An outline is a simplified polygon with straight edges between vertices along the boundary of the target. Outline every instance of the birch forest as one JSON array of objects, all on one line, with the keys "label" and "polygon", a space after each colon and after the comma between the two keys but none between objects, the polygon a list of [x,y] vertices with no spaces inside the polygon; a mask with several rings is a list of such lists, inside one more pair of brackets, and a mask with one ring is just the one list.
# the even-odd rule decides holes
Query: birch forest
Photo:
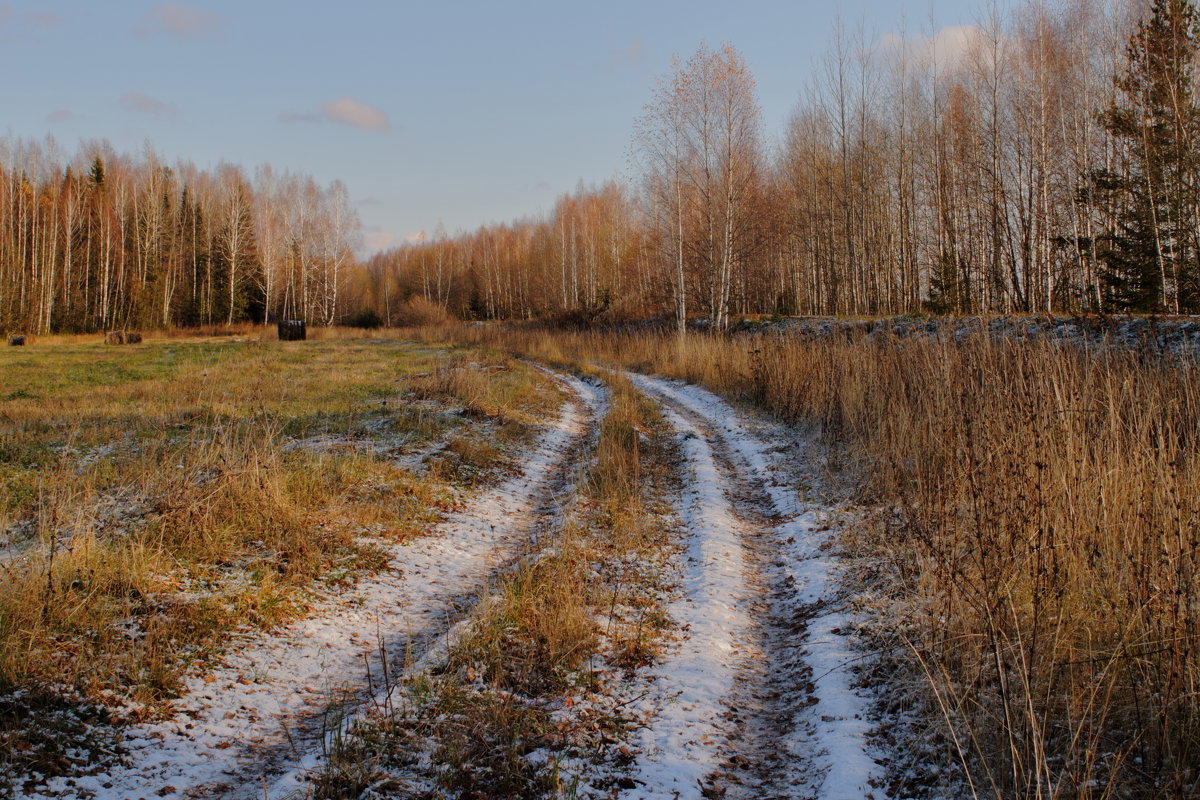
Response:
[{"label": "birch forest", "polygon": [[701,47],[662,78],[634,129],[629,180],[577,187],[545,214],[456,236],[438,235],[371,258],[359,288],[361,301],[387,314],[397,298],[419,293],[467,318],[508,318],[609,313],[630,317],[705,318],[722,327],[736,314],[836,314],[1106,312],[1182,313],[1198,311],[1200,143],[1195,97],[1196,12],[1188,0],[1058,0],[993,11],[971,25],[925,34],[870,35],[863,27],[839,26],[777,142],[766,135],[752,71],[734,46]]},{"label": "birch forest", "polygon": [[83,144],[74,155],[66,155],[51,138],[43,142],[11,139],[0,141],[0,329],[33,333],[88,331],[131,327],[162,328],[295,318],[316,324],[332,324],[343,315],[341,290],[352,267],[359,223],[342,183],[320,186],[309,176],[260,167],[251,174],[229,163],[205,171],[186,163],[167,165],[149,147],[137,157],[118,153],[105,141]]}]

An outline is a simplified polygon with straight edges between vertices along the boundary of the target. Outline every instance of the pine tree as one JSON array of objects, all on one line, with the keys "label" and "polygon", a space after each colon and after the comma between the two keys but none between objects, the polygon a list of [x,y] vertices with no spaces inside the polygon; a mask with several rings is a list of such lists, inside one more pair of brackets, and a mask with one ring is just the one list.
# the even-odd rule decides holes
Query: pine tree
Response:
[{"label": "pine tree", "polygon": [[1091,177],[1093,191],[1112,211],[1112,225],[1106,234],[1098,237],[1097,248],[1108,301],[1117,308],[1145,312],[1196,310],[1199,305],[1200,241],[1197,229],[1199,157],[1196,149],[1200,127],[1200,113],[1192,97],[1192,73],[1196,63],[1198,23],[1197,12],[1191,0],[1154,0],[1149,13],[1132,35],[1126,51],[1127,63],[1124,72],[1115,78],[1118,99],[1101,117],[1103,126],[1119,145],[1123,169],[1096,171]]}]

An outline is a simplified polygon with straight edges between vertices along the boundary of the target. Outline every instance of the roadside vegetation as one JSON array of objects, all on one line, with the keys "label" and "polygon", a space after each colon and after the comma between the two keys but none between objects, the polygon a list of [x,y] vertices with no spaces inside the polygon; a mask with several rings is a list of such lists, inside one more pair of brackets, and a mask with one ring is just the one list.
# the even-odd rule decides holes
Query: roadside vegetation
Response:
[{"label": "roadside vegetation", "polygon": [[471,350],[451,351],[382,340],[337,339],[291,344],[228,338],[154,339],[143,345],[109,349],[92,341],[0,350],[0,538],[0,769],[56,774],[84,755],[76,746],[110,747],[92,739],[92,722],[147,719],[167,711],[185,676],[219,659],[233,632],[272,627],[303,614],[324,594],[386,564],[383,546],[419,536],[477,485],[487,484],[516,466],[513,450],[530,440],[538,420],[553,413],[559,394],[535,369],[512,359]]},{"label": "roadside vegetation", "polygon": [[890,718],[917,716],[914,731],[926,744],[896,771],[915,770],[933,784],[955,770],[967,791],[997,797],[1185,797],[1196,792],[1200,759],[1200,580],[1200,475],[1195,438],[1200,428],[1200,378],[1195,360],[1133,350],[1087,351],[1068,346],[974,336],[963,340],[852,336],[819,339],[566,333],[533,328],[495,326],[430,329],[413,335],[486,344],[548,360],[597,362],[688,380],[795,424],[818,428],[830,461],[873,512],[843,538],[877,605],[879,648],[891,673],[880,713]]}]

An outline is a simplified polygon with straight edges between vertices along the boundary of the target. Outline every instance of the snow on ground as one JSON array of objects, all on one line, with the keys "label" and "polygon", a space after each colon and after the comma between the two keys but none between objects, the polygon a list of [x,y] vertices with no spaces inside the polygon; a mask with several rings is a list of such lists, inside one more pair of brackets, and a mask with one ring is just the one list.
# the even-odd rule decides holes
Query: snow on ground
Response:
[{"label": "snow on ground", "polygon": [[[775,775],[769,783],[789,796],[816,797],[822,800],[858,800],[883,794],[873,787],[881,781],[883,771],[868,751],[868,698],[855,691],[853,665],[859,658],[852,637],[856,619],[845,607],[831,534],[822,523],[820,508],[804,502],[780,476],[788,473],[780,450],[767,443],[787,442],[787,431],[759,423],[761,433],[752,432],[751,425],[723,400],[701,388],[665,380],[632,376],[639,388],[702,420],[732,457],[736,471],[761,488],[774,513],[774,524],[769,531],[784,581],[774,583],[794,587],[789,596],[774,603],[777,617],[787,604],[792,614],[803,611],[803,624],[798,642],[776,641],[774,647],[792,652],[775,654],[769,670],[793,670],[802,665],[810,675],[809,699],[785,710],[792,718],[781,725],[778,741],[767,743],[780,752],[773,760],[789,774]],[[723,678],[730,669],[728,657],[709,674]],[[699,796],[696,781],[680,797]],[[699,444],[689,444],[689,460],[703,449]],[[686,773],[690,778],[705,765],[692,764]],[[698,489],[708,494],[713,490],[701,480]],[[681,415],[669,411],[675,425]],[[720,659],[719,650],[710,657]],[[715,519],[724,520],[727,511]]]},{"label": "snow on ground", "polygon": [[744,605],[751,594],[745,582],[747,566],[739,525],[723,489],[723,483],[711,446],[691,422],[668,408],[664,410],[670,423],[683,436],[684,469],[690,473],[677,511],[685,533],[685,563],[682,594],[666,608],[671,617],[685,632],[683,640],[656,669],[657,677],[651,694],[641,706],[654,714],[654,721],[641,731],[641,757],[632,776],[639,786],[623,796],[648,800],[677,800],[701,797],[702,782],[715,765],[725,732],[724,701],[733,692],[740,650],[745,647],[751,620]]},{"label": "snow on ground", "polygon": [[430,534],[403,545],[390,545],[391,562],[379,574],[362,580],[344,593],[326,597],[314,613],[277,631],[242,634],[232,643],[221,667],[190,679],[172,717],[165,721],[135,726],[127,731],[128,765],[99,775],[54,779],[33,798],[92,798],[96,800],[148,800],[162,798],[262,797],[267,779],[293,769],[322,744],[323,727],[329,724],[329,699],[339,694],[361,700],[372,691],[381,671],[380,652],[386,652],[389,665],[400,663],[449,628],[488,577],[523,548],[546,497],[554,497],[575,449],[594,422],[600,399],[596,388],[566,375],[558,377],[572,395],[558,419],[550,421],[524,462],[524,473],[472,499],[468,508],[449,517]]},{"label": "snow on ground", "polygon": [[[427,674],[445,662],[452,650],[472,626],[475,616],[471,614],[461,618],[425,647],[422,653],[397,676],[393,676],[390,682],[376,690],[368,702],[360,704],[359,713],[346,715],[337,721],[337,730],[326,733],[327,739],[348,734],[363,712],[393,708],[403,703],[402,695],[406,685],[423,674]],[[584,461],[581,457],[567,465],[574,468],[573,474],[562,475],[562,481],[551,487],[554,497],[542,497],[544,515],[528,531],[527,543],[533,551],[528,557],[508,564],[509,570],[540,555],[541,535],[558,527],[569,513],[578,496],[577,488]],[[584,434],[586,452],[592,452],[598,439],[599,424],[606,417],[608,405],[607,391],[599,385],[581,381],[535,364],[533,366],[551,378],[569,384],[570,389],[582,399],[588,411],[589,424]],[[308,776],[317,773],[324,765],[326,747],[312,748],[271,784],[266,797],[286,799],[307,797]],[[481,599],[476,611],[497,600],[494,594]]]}]

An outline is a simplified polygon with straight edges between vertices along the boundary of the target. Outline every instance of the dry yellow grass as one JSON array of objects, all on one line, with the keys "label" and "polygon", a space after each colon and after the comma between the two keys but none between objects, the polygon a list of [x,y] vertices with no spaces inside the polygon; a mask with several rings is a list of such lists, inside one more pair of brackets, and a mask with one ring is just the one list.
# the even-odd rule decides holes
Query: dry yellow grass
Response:
[{"label": "dry yellow grass", "polygon": [[476,327],[430,331],[429,336],[484,343],[551,360],[592,360],[687,379],[796,423],[820,427],[834,460],[858,481],[861,498],[879,512],[847,541],[871,572],[925,694],[949,750],[981,794],[1006,797],[1191,797],[1200,792],[1200,393],[1196,361],[1129,351],[1087,353],[1049,343],[994,341],[980,335],[962,342],[890,338],[822,339],[619,336]]},{"label": "dry yellow grass", "polygon": [[[553,767],[530,765],[524,754],[541,747],[561,748],[564,736],[550,724],[548,709],[592,680],[584,665],[603,651],[620,667],[634,667],[654,661],[659,626],[646,622],[651,602],[657,576],[648,572],[633,580],[634,564],[654,562],[667,541],[654,505],[670,475],[669,434],[656,409],[623,378],[610,374],[611,404],[599,431],[595,455],[581,486],[581,507],[554,536],[550,551],[503,580],[494,598],[475,618],[470,635],[453,651],[447,670],[452,679],[440,683],[440,713],[448,722],[434,729],[447,787],[458,793],[494,796],[537,796],[560,789]],[[634,604],[639,607],[632,620],[622,612]],[[486,684],[483,692],[471,686],[474,678]],[[601,616],[607,618],[602,638],[598,621]],[[617,563],[625,568],[619,573],[611,567]]]},{"label": "dry yellow grass", "polygon": [[[382,566],[381,550],[362,536],[394,541],[423,532],[464,489],[506,470],[506,450],[531,434],[531,423],[558,404],[557,390],[531,367],[490,353],[451,355],[430,348],[349,338],[296,343],[213,340],[157,340],[131,347],[63,343],[0,350],[0,533],[13,544],[0,554],[0,762],[28,745],[29,718],[10,720],[5,705],[14,690],[68,697],[118,705],[126,712],[153,714],[176,692],[183,673],[220,651],[225,632],[235,627],[273,625],[306,611],[311,586],[346,581]],[[435,453],[422,471],[400,467],[397,456],[429,449]],[[431,390],[428,376],[448,369],[453,376]]]},{"label": "dry yellow grass", "polygon": [[[192,554],[198,580],[213,580],[212,554],[233,551],[255,587],[234,610],[268,621],[293,612],[294,588],[342,546],[345,521],[321,518],[304,502],[378,516],[377,495],[365,487],[393,481],[401,498],[424,491],[365,458],[279,452],[276,438],[352,430],[375,411],[351,411],[358,398],[374,404],[379,373],[354,361],[387,348],[356,340],[458,341],[493,348],[490,355],[426,359],[409,385],[431,403],[455,397],[470,421],[515,434],[549,402],[522,394],[522,380],[495,351],[517,352],[548,363],[603,363],[684,378],[823,433],[830,452],[877,514],[845,539],[878,592],[905,652],[898,675],[919,682],[930,721],[980,793],[1004,797],[1190,797],[1200,791],[1200,477],[1196,441],[1200,427],[1200,384],[1194,363],[1137,352],[1084,353],[1050,344],[970,339],[961,343],[887,338],[825,340],[564,334],[489,326],[443,326],[400,332],[329,331],[331,341],[285,344],[201,340],[187,346],[162,341],[94,354],[102,345],[62,344],[53,371],[32,366],[45,344],[6,350],[0,370],[38,376],[0,393],[0,526],[33,519],[33,532],[49,544],[49,531],[71,529],[72,548],[36,562],[26,583],[5,585],[0,628],[6,675],[30,675],[32,644],[60,656],[36,664],[81,685],[103,686],[132,668],[145,671],[129,683],[152,699],[171,685],[179,656],[150,646],[181,637],[169,628],[142,640],[136,659],[109,661],[107,678],[80,667],[93,646],[76,634],[152,606],[173,547]],[[552,686],[592,644],[583,603],[598,603],[550,562],[507,583],[491,631],[470,655],[499,687]],[[636,431],[645,416],[606,422],[589,491],[605,530],[626,532],[621,548],[655,546],[634,495],[646,461]],[[164,498],[151,537],[117,537],[98,500],[116,496]],[[459,710],[486,730],[536,730],[540,718],[492,693]],[[470,481],[497,456],[485,442],[466,438],[450,447],[443,476]],[[229,624],[229,608],[200,605],[177,617],[208,631]],[[79,470],[77,457],[119,440],[126,453]],[[627,642],[631,663],[653,656],[639,630]],[[411,412],[395,423],[455,438]],[[100,639],[100,653],[128,646],[122,633]],[[326,392],[334,414],[318,415],[313,396]],[[596,558],[594,536],[585,557],[565,544],[560,558]],[[413,511],[402,504],[391,518],[401,529]],[[318,521],[324,538],[302,536]],[[245,518],[233,531],[220,521]]]}]

